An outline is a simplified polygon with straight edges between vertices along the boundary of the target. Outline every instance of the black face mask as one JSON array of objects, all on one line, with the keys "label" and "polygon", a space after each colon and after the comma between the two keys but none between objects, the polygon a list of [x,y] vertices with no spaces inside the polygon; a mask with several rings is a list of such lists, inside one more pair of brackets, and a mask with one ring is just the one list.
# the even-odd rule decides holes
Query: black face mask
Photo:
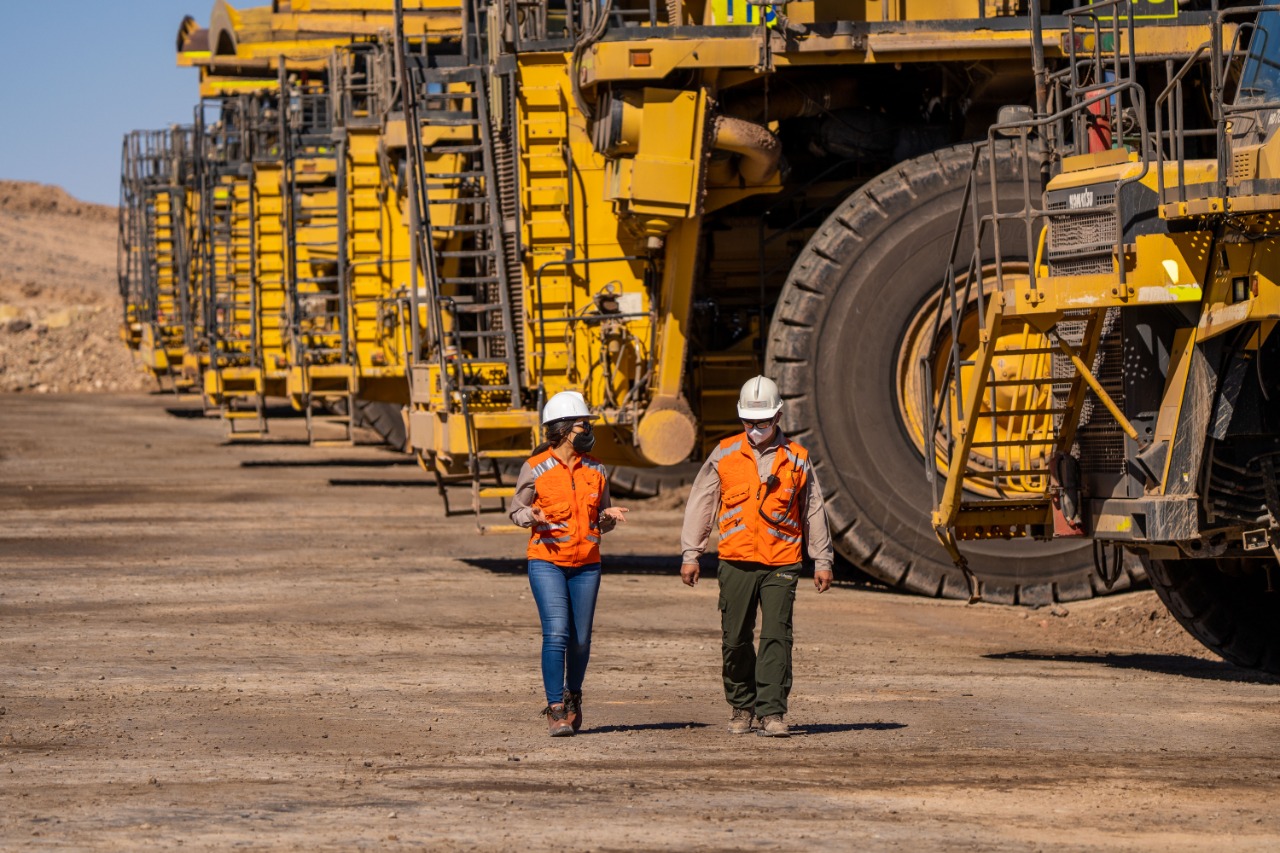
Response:
[{"label": "black face mask", "polygon": [[573,433],[572,442],[572,446],[574,450],[580,453],[589,453],[597,440],[589,424],[585,433]]}]

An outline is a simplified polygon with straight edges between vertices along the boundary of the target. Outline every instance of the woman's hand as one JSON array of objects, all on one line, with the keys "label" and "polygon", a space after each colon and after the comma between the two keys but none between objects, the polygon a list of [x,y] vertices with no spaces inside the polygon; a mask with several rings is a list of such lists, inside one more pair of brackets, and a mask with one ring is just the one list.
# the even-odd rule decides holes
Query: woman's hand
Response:
[{"label": "woman's hand", "polygon": [[625,514],[630,511],[626,508],[616,506],[612,506],[602,511],[602,515],[606,518],[610,519],[614,522],[626,522]]}]

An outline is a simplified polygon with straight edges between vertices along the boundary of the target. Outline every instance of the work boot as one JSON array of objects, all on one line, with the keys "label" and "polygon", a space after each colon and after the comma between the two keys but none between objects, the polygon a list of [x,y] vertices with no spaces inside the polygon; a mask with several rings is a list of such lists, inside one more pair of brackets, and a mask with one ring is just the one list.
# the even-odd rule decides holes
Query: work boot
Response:
[{"label": "work boot", "polygon": [[575,734],[581,729],[583,720],[581,700],[582,696],[581,692],[566,691],[564,704],[567,718]]},{"label": "work boot", "polygon": [[789,728],[781,714],[763,716],[757,735],[764,737],[789,737],[790,733]]},{"label": "work boot", "polygon": [[755,717],[752,709],[741,709],[735,708],[732,712],[731,718],[728,725],[728,732],[732,734],[744,734],[749,733],[752,729]]},{"label": "work boot", "polygon": [[550,736],[555,737],[573,736],[575,732],[567,717],[566,705],[562,702],[548,705],[542,712],[547,718]]}]

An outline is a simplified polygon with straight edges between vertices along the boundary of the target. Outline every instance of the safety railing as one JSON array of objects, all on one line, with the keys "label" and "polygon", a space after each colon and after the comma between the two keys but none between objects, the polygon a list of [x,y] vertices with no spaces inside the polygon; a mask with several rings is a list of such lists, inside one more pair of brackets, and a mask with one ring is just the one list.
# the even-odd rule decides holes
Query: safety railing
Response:
[{"label": "safety railing", "polygon": [[[933,488],[935,506],[954,496],[960,484],[947,481],[947,496],[942,495],[934,449],[952,470],[957,441],[951,423],[966,424],[969,431],[980,414],[965,411],[964,368],[976,366],[961,352],[962,326],[971,311],[976,313],[979,340],[986,340],[998,332],[990,328],[987,300],[1011,287],[1005,276],[1024,269],[1032,299],[1039,288],[1037,263],[1044,222],[1066,229],[1081,222],[1097,236],[1093,252],[1115,262],[1109,270],[1125,281],[1120,203],[1124,187],[1142,181],[1150,169],[1154,143],[1146,124],[1146,95],[1136,78],[1137,64],[1133,49],[1133,9],[1126,0],[1106,0],[1066,11],[1070,34],[1067,66],[1051,75],[1043,65],[1043,32],[1037,7],[1032,7],[1035,73],[1045,87],[1036,112],[1016,114],[990,128],[987,140],[976,147],[930,332],[934,344],[920,362],[925,410],[928,414],[924,433],[926,474]],[[1058,206],[1043,203],[1044,181],[1064,156],[1125,148],[1135,163],[1115,185],[1111,198],[1090,197],[1087,204]],[[1019,209],[1003,210],[1000,146],[1011,147],[1011,161],[1021,164]],[[993,470],[966,472],[965,476],[985,477],[999,493],[1002,479],[1015,470],[1011,458],[1001,458],[1001,448],[1011,452],[1013,443],[996,441],[990,443]],[[997,419],[1012,414],[993,405],[980,418],[989,418],[993,434],[999,434]],[[1059,437],[1032,436],[1026,440],[1046,448],[1056,444]],[[945,358],[942,375],[935,380],[934,367]]]},{"label": "safety railing", "polygon": [[189,256],[187,193],[192,187],[194,168],[191,127],[176,126],[159,131],[133,131],[125,136],[122,148],[120,201],[118,219],[118,279],[127,324],[145,323],[153,325],[168,339],[178,328],[190,325]]},{"label": "safety railing", "polygon": [[502,41],[506,49],[515,52],[540,49],[557,42],[577,43],[599,39],[607,28],[654,27],[669,24],[670,6],[665,0],[569,0],[554,3],[547,0],[496,0],[497,19],[503,22]]},{"label": "safety railing", "polygon": [[[1209,39],[1184,62],[1155,101],[1157,137],[1169,143],[1159,149],[1157,160],[1159,198],[1162,204],[1181,203],[1194,199],[1221,198],[1254,193],[1247,167],[1252,163],[1244,150],[1270,140],[1280,122],[1280,14],[1280,6],[1273,3],[1219,9],[1218,0],[1212,1]],[[1191,130],[1186,127],[1186,78],[1207,56],[1210,69],[1210,101],[1214,127],[1208,131]],[[1211,150],[1198,152],[1202,158],[1216,162],[1215,179],[1188,186],[1186,172],[1189,155],[1188,140],[1199,137],[1211,140]],[[1176,181],[1171,183],[1166,179],[1169,166],[1175,171]]]}]

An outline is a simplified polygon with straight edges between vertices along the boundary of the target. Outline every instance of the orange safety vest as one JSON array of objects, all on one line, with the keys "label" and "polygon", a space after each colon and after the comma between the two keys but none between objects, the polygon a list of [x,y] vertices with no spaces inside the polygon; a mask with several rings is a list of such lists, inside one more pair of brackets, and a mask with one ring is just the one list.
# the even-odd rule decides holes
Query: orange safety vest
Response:
[{"label": "orange safety vest", "polygon": [[779,480],[773,489],[760,479],[757,463],[745,433],[720,442],[720,448],[724,453],[718,464],[721,492],[718,520],[720,533],[719,557],[729,561],[751,561],[773,566],[796,564],[801,561],[803,496],[807,483],[809,466],[807,450],[791,440],[777,448],[771,474]]},{"label": "orange safety vest", "polygon": [[527,551],[528,558],[548,561],[561,566],[582,566],[600,562],[600,533],[599,522],[600,502],[607,483],[604,465],[593,457],[583,455],[572,469],[548,450],[527,460],[535,480],[535,499],[532,505],[542,510],[548,522],[533,524]]}]

